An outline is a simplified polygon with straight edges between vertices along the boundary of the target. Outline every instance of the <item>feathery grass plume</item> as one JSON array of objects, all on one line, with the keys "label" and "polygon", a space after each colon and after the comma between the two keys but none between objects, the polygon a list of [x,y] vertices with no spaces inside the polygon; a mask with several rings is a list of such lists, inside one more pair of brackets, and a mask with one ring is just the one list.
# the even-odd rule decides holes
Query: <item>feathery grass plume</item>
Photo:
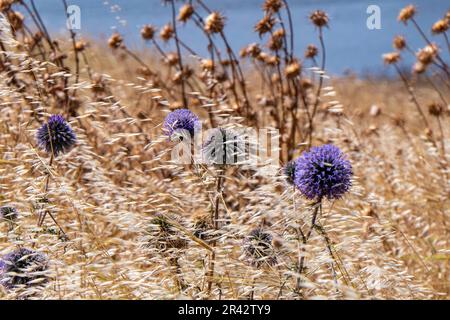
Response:
[{"label": "feathery grass plume", "polygon": [[306,152],[296,160],[294,183],[301,193],[309,199],[314,200],[325,198],[331,200],[340,198],[349,190],[352,184],[351,179],[353,174],[351,165],[339,148],[333,145],[324,145],[319,147],[314,147],[308,152]]},{"label": "feathery grass plume", "polygon": [[277,259],[274,248],[272,244],[273,238],[271,234],[267,232],[260,228],[258,228],[251,231],[244,239],[242,248],[247,261],[251,265],[257,268],[260,268],[265,265],[268,266],[272,266],[277,263]]},{"label": "feathery grass plume", "polygon": [[47,277],[45,273],[48,268],[48,258],[43,254],[33,250],[25,248],[19,248],[5,255],[1,259],[2,263],[0,271],[0,284],[9,289],[12,289],[21,286],[32,286],[41,284],[47,281]]},{"label": "feathery grass plume", "polygon": [[75,145],[77,140],[74,132],[71,127],[67,122],[62,115],[51,115],[47,123],[43,124],[38,130],[36,136],[37,142],[40,148],[44,150],[49,153],[52,153],[55,157],[62,153],[66,153]]},{"label": "feathery grass plume", "polygon": [[232,129],[228,128],[215,128],[210,131],[202,147],[203,158],[206,163],[216,165],[227,165],[238,164],[244,159],[241,159],[245,152],[245,141],[241,137],[239,133]]},{"label": "feathery grass plume", "polygon": [[176,134],[182,136],[186,134],[190,137],[193,137],[195,130],[201,126],[201,123],[199,119],[193,112],[188,109],[178,109],[169,113],[164,120],[163,129],[165,133],[169,138],[173,138],[173,135]]},{"label": "feathery grass plume", "polygon": [[4,206],[0,207],[0,217],[5,220],[10,221],[15,221],[18,217],[18,212],[16,208],[12,206]]}]

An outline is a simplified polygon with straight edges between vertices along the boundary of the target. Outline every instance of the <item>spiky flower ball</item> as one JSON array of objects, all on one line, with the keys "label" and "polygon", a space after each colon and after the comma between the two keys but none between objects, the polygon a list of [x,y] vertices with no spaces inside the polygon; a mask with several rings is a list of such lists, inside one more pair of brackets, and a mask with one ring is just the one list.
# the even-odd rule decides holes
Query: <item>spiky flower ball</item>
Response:
[{"label": "spiky flower ball", "polygon": [[49,119],[47,123],[44,124],[38,129],[36,137],[39,147],[45,150],[46,152],[51,153],[55,156],[57,156],[61,153],[66,153],[75,145],[76,141],[76,136],[70,125],[67,122],[62,115],[52,115]]},{"label": "spiky flower ball", "polygon": [[183,135],[183,133],[188,133],[188,135],[192,137],[196,129],[199,128],[200,124],[199,118],[191,111],[187,109],[178,109],[169,113],[166,117],[163,125],[163,129],[168,137],[172,137],[174,133],[177,133]]},{"label": "spiky flower ball", "polygon": [[236,164],[242,162],[245,155],[245,142],[236,131],[228,128],[215,128],[210,131],[203,146],[203,158],[206,163],[215,165]]},{"label": "spiky flower ball", "polygon": [[[146,232],[148,240],[148,244],[152,247],[156,248],[160,252],[165,252],[172,251],[176,249],[184,249],[187,245],[187,241],[180,232],[166,216],[161,214],[157,214],[152,220]],[[178,224],[177,218],[173,218]]]},{"label": "spiky flower ball", "polygon": [[276,265],[277,261],[274,249],[272,243],[273,238],[271,234],[259,228],[251,231],[249,235],[246,236],[243,242],[243,251],[246,258],[249,263],[253,266],[258,268],[264,265],[268,265],[271,266]]},{"label": "spiky flower ball", "polygon": [[5,220],[10,221],[14,221],[16,220],[18,216],[18,212],[16,208],[11,206],[3,206],[1,207],[0,208],[0,217]]},{"label": "spiky flower ball", "polygon": [[296,160],[294,184],[308,199],[315,200],[321,200],[322,198],[333,199],[339,199],[350,189],[351,185],[352,169],[351,165],[339,148],[333,145],[325,145],[318,147],[313,147],[309,152],[305,152],[301,157]]},{"label": "spiky flower ball", "polygon": [[20,248],[7,254],[1,258],[0,269],[0,283],[5,287],[9,289],[15,288],[21,286],[28,286],[28,287],[41,284],[47,280],[47,276],[45,274],[48,268],[48,258],[43,254],[27,248]]}]

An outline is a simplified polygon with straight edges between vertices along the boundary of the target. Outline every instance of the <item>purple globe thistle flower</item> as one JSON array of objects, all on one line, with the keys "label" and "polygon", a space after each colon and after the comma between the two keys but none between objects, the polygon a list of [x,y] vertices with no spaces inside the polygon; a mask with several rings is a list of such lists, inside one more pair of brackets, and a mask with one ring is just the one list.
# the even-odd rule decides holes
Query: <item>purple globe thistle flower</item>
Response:
[{"label": "purple globe thistle flower", "polygon": [[170,139],[174,133],[177,133],[183,135],[183,132],[188,132],[191,138],[194,134],[195,130],[200,126],[200,122],[198,117],[191,111],[187,109],[178,109],[169,113],[166,117],[163,125],[163,129]]},{"label": "purple globe thistle flower", "polygon": [[320,200],[325,197],[328,199],[339,199],[350,189],[351,185],[352,169],[351,165],[339,148],[333,145],[325,145],[318,147],[313,147],[309,152],[305,152],[301,157],[296,160],[294,182],[298,189],[309,199],[314,200]]},{"label": "purple globe thistle flower", "polygon": [[11,206],[3,206],[1,207],[0,208],[0,217],[5,220],[10,221],[14,221],[16,220],[18,216],[18,212],[16,208]]},{"label": "purple globe thistle flower", "polygon": [[43,149],[47,152],[52,153],[55,157],[62,153],[68,152],[76,143],[76,136],[74,132],[62,115],[52,115],[49,119],[47,123],[44,124],[38,129],[36,137],[39,147]]},{"label": "purple globe thistle flower", "polygon": [[251,231],[249,235],[244,238],[243,245],[243,251],[245,256],[250,264],[255,267],[259,268],[264,265],[268,265],[271,266],[276,265],[277,261],[274,249],[272,243],[273,238],[271,234],[259,228]]},{"label": "purple globe thistle flower", "polygon": [[[7,288],[11,289],[22,285],[29,286],[37,285],[46,281],[47,279],[45,273],[48,268],[48,259],[44,254],[25,248],[20,248],[7,254],[1,258],[0,267],[0,284]],[[41,281],[36,281],[41,279]]]}]

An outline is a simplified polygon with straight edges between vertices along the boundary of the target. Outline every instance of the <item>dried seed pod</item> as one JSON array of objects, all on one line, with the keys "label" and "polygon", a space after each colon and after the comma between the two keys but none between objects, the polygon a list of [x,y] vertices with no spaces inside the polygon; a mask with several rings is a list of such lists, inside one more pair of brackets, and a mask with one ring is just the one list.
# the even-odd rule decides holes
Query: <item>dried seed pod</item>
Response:
[{"label": "dried seed pod", "polygon": [[301,65],[299,61],[294,61],[287,65],[285,69],[285,73],[287,78],[294,78],[300,75],[301,71]]},{"label": "dried seed pod", "polygon": [[416,7],[413,5],[409,5],[402,9],[401,10],[398,16],[398,21],[400,21],[406,24],[408,20],[412,19],[416,13]]},{"label": "dried seed pod", "polygon": [[260,37],[265,34],[272,31],[273,28],[275,24],[275,19],[270,15],[266,15],[255,25],[254,29],[256,33],[257,32]]},{"label": "dried seed pod", "polygon": [[115,49],[119,48],[122,44],[123,43],[123,39],[121,35],[119,33],[115,32],[116,33],[113,33],[111,37],[110,37],[108,41],[108,46],[109,44],[110,48]]},{"label": "dried seed pod", "polygon": [[145,25],[141,30],[141,35],[144,40],[152,40],[154,37],[156,30],[156,28],[151,25]]},{"label": "dried seed pod", "polygon": [[439,103],[434,102],[428,105],[428,110],[429,114],[437,117],[441,116],[444,110],[444,107]]},{"label": "dried seed pod", "polygon": [[446,19],[442,19],[433,24],[432,28],[432,32],[435,34],[438,34],[446,32],[449,28],[449,21]]},{"label": "dried seed pod", "polygon": [[400,35],[399,35],[395,37],[393,41],[393,45],[394,49],[401,50],[403,50],[406,46],[406,41],[404,37]]},{"label": "dried seed pod", "polygon": [[192,16],[194,12],[194,7],[190,4],[184,4],[180,9],[178,17],[178,20],[183,22],[187,22]]},{"label": "dried seed pod", "polygon": [[316,10],[310,15],[310,19],[312,23],[316,26],[320,28],[328,26],[329,18],[327,14],[324,11],[320,10]]},{"label": "dried seed pod", "polygon": [[318,49],[315,45],[311,44],[309,44],[306,50],[304,55],[306,59],[307,58],[312,59],[316,57],[318,53]]},{"label": "dried seed pod", "polygon": [[383,59],[385,64],[393,64],[397,63],[400,59],[401,57],[399,52],[393,52],[389,53],[383,54]]},{"label": "dried seed pod", "polygon": [[174,31],[173,26],[169,23],[170,24],[166,24],[160,31],[160,36],[162,40],[166,42],[170,40],[174,35]]},{"label": "dried seed pod", "polygon": [[277,13],[283,6],[283,4],[281,0],[265,0],[265,1],[262,8],[263,8],[264,12],[269,13]]},{"label": "dried seed pod", "polygon": [[220,33],[223,31],[225,24],[225,17],[218,12],[216,11],[209,14],[205,20],[205,23],[204,28],[206,32],[211,34],[216,33]]}]

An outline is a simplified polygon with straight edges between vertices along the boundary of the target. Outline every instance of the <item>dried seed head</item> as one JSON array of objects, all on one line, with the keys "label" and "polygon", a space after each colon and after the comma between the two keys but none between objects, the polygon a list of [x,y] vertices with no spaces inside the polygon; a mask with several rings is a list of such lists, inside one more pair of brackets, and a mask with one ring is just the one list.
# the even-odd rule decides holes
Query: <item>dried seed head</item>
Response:
[{"label": "dried seed head", "polygon": [[123,39],[121,35],[119,33],[115,32],[116,33],[113,33],[111,37],[110,37],[108,41],[108,46],[109,44],[110,48],[115,49],[119,48],[122,44],[123,43]]},{"label": "dried seed head", "polygon": [[[149,239],[148,240],[150,246],[155,247],[158,251],[163,252],[171,251],[175,249],[182,249],[187,247],[188,242],[179,231],[173,224],[166,216],[161,214],[157,214],[152,220],[149,227],[146,231]],[[178,223],[174,217],[170,218]]]},{"label": "dried seed head", "polygon": [[160,31],[160,36],[162,40],[166,42],[170,40],[174,35],[174,30],[171,24],[169,23],[170,24],[166,24]]},{"label": "dried seed head", "polygon": [[289,78],[294,78],[300,75],[301,71],[301,66],[300,62],[296,61],[293,61],[293,62],[286,66],[285,71],[286,77]]},{"label": "dried seed head", "polygon": [[446,32],[449,28],[449,20],[446,19],[442,19],[438,21],[432,26],[432,31],[434,34],[438,34]]},{"label": "dried seed head", "polygon": [[423,63],[419,61],[418,61],[414,63],[412,71],[414,72],[412,73],[420,74],[425,72],[427,68],[428,65]]},{"label": "dried seed head", "polygon": [[177,53],[168,53],[166,56],[166,57],[165,61],[168,65],[173,66],[177,65],[179,61],[179,58]]},{"label": "dried seed head", "polygon": [[145,25],[141,30],[141,35],[144,40],[152,40],[154,37],[156,30],[156,29],[154,26],[150,25]]},{"label": "dried seed head", "polygon": [[398,50],[403,50],[406,46],[406,41],[404,37],[400,35],[399,35],[395,37],[393,41],[393,47]]},{"label": "dried seed head", "polygon": [[406,24],[408,20],[412,19],[416,13],[416,7],[413,5],[408,5],[400,11],[398,18],[398,21],[400,21]]},{"label": "dried seed head", "polygon": [[17,31],[23,28],[23,22],[25,18],[24,15],[17,11],[8,11],[8,19],[11,25],[11,28],[15,31]]},{"label": "dried seed head", "polygon": [[272,66],[276,66],[280,64],[280,58],[276,56],[272,55],[272,56],[269,55],[266,60],[266,64]]},{"label": "dried seed head", "polygon": [[314,25],[320,28],[328,26],[329,18],[327,14],[324,11],[320,10],[316,10],[310,15],[310,19]]},{"label": "dried seed head", "polygon": [[213,71],[214,69],[214,62],[212,60],[208,59],[203,59],[201,62],[201,66],[204,70]]},{"label": "dried seed head", "polygon": [[438,52],[438,47],[434,44],[430,44],[432,45],[428,45],[422,49],[420,49],[416,55],[418,61],[426,65],[430,64],[436,56]]},{"label": "dried seed head", "polygon": [[283,4],[281,0],[266,0],[263,5],[263,10],[267,13],[276,13],[282,8]]},{"label": "dried seed head", "polygon": [[283,47],[283,39],[279,37],[271,36],[267,44],[267,46],[270,50],[274,51],[278,51],[282,49]]},{"label": "dried seed head", "polygon": [[434,103],[429,104],[428,106],[428,110],[429,114],[434,116],[438,117],[443,114],[444,108],[440,103],[432,102]]},{"label": "dried seed head", "polygon": [[194,8],[193,6],[189,4],[184,4],[180,9],[178,19],[179,21],[186,22],[190,19],[194,12]]},{"label": "dried seed head", "polygon": [[259,44],[255,43],[253,43],[249,45],[248,46],[246,49],[246,55],[250,55],[252,58],[256,58],[260,55],[261,51]]},{"label": "dried seed head", "polygon": [[205,24],[204,28],[206,32],[211,34],[216,33],[220,33],[223,31],[225,24],[225,17],[218,12],[216,11],[210,14],[205,20]]},{"label": "dried seed head", "polygon": [[254,28],[255,32],[257,32],[260,37],[266,33],[271,32],[275,24],[275,19],[270,15],[266,15],[256,24]]},{"label": "dried seed head", "polygon": [[9,221],[14,221],[16,220],[18,216],[18,212],[16,208],[11,206],[4,206],[0,207],[0,218]]},{"label": "dried seed head", "polygon": [[75,49],[77,52],[81,52],[84,51],[88,44],[84,41],[82,40],[78,40],[80,41],[77,41],[75,45]]},{"label": "dried seed head", "polygon": [[389,53],[383,54],[383,59],[385,64],[393,64],[397,63],[400,59],[401,57],[399,52],[393,52]]},{"label": "dried seed head", "polygon": [[272,243],[273,238],[271,234],[261,229],[256,229],[251,231],[249,235],[244,238],[243,245],[243,251],[246,258],[249,263],[254,267],[259,268],[265,265],[272,266],[276,264],[277,260],[275,252]]},{"label": "dried seed head", "polygon": [[301,87],[303,90],[307,90],[313,87],[313,84],[311,80],[309,79],[303,78],[300,83]]},{"label": "dried seed head", "polygon": [[317,56],[318,52],[318,50],[316,46],[312,44],[309,44],[307,48],[304,55],[305,55],[305,59],[306,58],[312,59]]}]

